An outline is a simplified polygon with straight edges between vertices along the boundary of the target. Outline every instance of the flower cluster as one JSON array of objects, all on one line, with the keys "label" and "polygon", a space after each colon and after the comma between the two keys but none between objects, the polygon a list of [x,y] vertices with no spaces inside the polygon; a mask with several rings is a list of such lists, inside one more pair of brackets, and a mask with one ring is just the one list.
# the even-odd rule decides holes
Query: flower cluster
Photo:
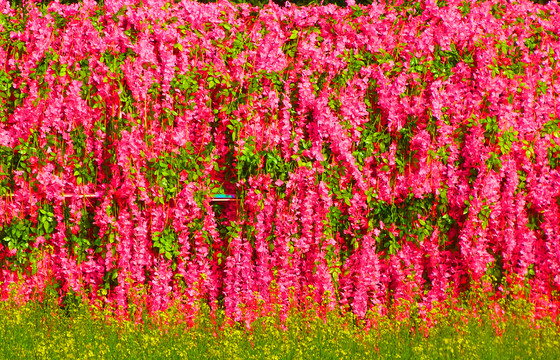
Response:
[{"label": "flower cluster", "polygon": [[[280,7],[271,3],[262,9],[243,4],[153,0],[106,0],[101,7],[91,0],[72,5],[27,3],[16,9],[0,0],[0,292],[4,299],[15,282],[23,300],[54,279],[62,297],[85,296],[128,313],[130,306],[144,306],[153,312],[177,303],[194,312],[202,299],[214,309],[223,306],[228,316],[249,322],[263,312],[285,311],[310,299],[326,308],[342,307],[362,318],[370,308],[385,309],[400,301],[416,302],[428,308],[451,292],[459,294],[488,275],[497,294],[505,294],[500,284],[529,284],[534,303],[554,303],[560,288],[560,123],[559,112],[560,9],[555,1],[543,6],[526,1],[395,1],[393,5]],[[219,193],[235,194],[237,201],[212,203],[212,195]],[[150,296],[139,300],[132,294],[146,288]]]}]

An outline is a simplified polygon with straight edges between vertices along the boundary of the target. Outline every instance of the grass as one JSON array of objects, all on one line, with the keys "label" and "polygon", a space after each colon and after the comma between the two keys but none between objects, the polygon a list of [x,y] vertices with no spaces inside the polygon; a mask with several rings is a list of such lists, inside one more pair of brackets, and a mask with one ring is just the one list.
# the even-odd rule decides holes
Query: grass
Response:
[{"label": "grass", "polygon": [[[560,359],[560,339],[558,321],[550,318],[537,319],[531,316],[532,304],[520,299],[506,303],[489,303],[488,298],[472,302],[473,296],[466,297],[459,303],[443,304],[428,317],[438,324],[430,328],[416,315],[418,307],[410,306],[412,316],[399,316],[406,313],[400,310],[384,316],[371,312],[366,317],[371,327],[367,331],[362,323],[350,314],[328,313],[324,319],[317,317],[314,309],[290,313],[285,323],[280,323],[275,316],[260,317],[252,325],[251,331],[238,323],[224,321],[223,314],[214,318],[205,305],[192,326],[175,320],[181,315],[175,307],[147,318],[141,325],[130,321],[116,321],[110,312],[93,311],[86,305],[78,303],[61,308],[54,296],[48,296],[43,300],[20,305],[14,300],[0,302],[0,358],[7,359],[271,359]],[[497,319],[496,304],[505,309]]]}]

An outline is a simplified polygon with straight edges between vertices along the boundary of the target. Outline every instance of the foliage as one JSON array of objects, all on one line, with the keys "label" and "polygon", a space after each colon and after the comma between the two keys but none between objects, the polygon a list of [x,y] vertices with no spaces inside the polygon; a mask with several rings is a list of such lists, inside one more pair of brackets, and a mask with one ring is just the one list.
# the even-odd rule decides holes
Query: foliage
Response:
[{"label": "foliage", "polygon": [[[213,313],[207,306],[202,305],[193,324],[186,323],[181,309],[171,308],[138,324],[130,321],[115,321],[109,311],[94,311],[78,302],[63,308],[58,307],[56,297],[51,295],[22,306],[13,301],[0,303],[0,333],[5,344],[0,349],[1,358],[44,359],[77,357],[86,359],[119,357],[125,359],[193,358],[200,359],[260,359],[264,357],[275,359],[349,359],[360,358],[375,359],[398,358],[431,359],[460,359],[521,358],[556,359],[559,355],[559,324],[549,317],[536,318],[531,311],[532,304],[523,300],[505,304],[472,294],[457,301],[447,301],[430,310],[432,326],[418,312],[398,318],[399,310],[395,308],[395,318],[383,317],[373,312],[369,312],[364,322],[350,315],[335,312],[317,313],[317,307],[292,313],[281,323],[277,313],[258,317],[246,328],[228,322],[222,312]],[[474,299],[482,301],[472,308]],[[403,302],[400,306],[401,311],[408,307]]]},{"label": "foliage", "polygon": [[[560,287],[560,227],[558,76],[560,11],[557,2],[542,6],[527,2],[399,2],[364,6],[256,7],[246,4],[153,1],[149,3],[112,0],[99,5],[90,0],[76,5],[27,3],[15,9],[0,1],[0,101],[0,293],[6,299],[11,284],[20,284],[22,300],[55,280],[61,300],[78,295],[102,302],[125,318],[134,306],[126,298],[139,287],[147,290],[146,312],[158,312],[178,302],[193,312],[200,301],[236,320],[251,323],[259,311],[277,310],[283,316],[308,297],[363,318],[375,307],[386,314],[401,301],[428,306],[444,299],[448,291],[458,296],[488,275],[499,296],[506,296],[501,283],[530,285],[530,300],[556,309]],[[237,202],[210,203],[215,193],[235,194]]]}]

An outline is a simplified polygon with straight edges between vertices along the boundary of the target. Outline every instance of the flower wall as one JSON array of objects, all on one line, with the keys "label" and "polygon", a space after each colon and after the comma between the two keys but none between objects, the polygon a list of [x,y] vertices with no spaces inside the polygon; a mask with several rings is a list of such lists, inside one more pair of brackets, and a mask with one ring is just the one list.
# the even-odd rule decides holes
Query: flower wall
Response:
[{"label": "flower wall", "polygon": [[[0,259],[1,296],[5,298],[14,285],[25,300],[54,280],[62,297],[77,293],[128,313],[138,290],[150,292],[144,303],[153,312],[177,302],[194,311],[199,300],[223,308],[235,320],[248,319],[261,309],[282,309],[310,300],[331,309],[342,306],[362,318],[369,309],[387,309],[400,299],[427,305],[468,289],[485,276],[493,277],[496,292],[505,290],[500,284],[527,284],[534,302],[554,300],[560,287],[560,149],[559,109],[560,9],[554,1],[543,7],[526,1],[433,2],[429,1],[361,6],[277,7],[272,3],[261,10],[245,4],[106,0],[102,7],[90,0],[74,5],[27,3],[17,10],[0,0]],[[236,194],[238,202],[210,202],[215,193]]]}]

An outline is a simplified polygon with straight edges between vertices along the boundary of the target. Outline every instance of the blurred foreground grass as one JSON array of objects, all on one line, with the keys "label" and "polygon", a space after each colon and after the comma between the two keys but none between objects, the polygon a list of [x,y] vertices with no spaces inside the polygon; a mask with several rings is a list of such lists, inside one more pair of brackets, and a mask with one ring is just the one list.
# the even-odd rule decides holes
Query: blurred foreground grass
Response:
[{"label": "blurred foreground grass", "polygon": [[[441,304],[441,310],[433,310],[428,318],[437,325],[428,328],[418,315],[419,307],[402,305],[400,311],[382,316],[371,311],[366,317],[373,325],[368,331],[364,330],[362,320],[332,312],[322,319],[312,310],[291,313],[283,326],[276,316],[259,317],[248,331],[243,325],[224,322],[223,315],[212,316],[207,306],[203,305],[192,327],[175,320],[181,318],[181,313],[175,308],[159,313],[157,317],[145,318],[142,324],[136,324],[132,321],[117,321],[111,312],[90,311],[90,307],[78,302],[62,308],[52,293],[42,300],[19,305],[15,300],[0,302],[0,359],[7,359],[283,359],[560,359],[560,340],[558,319],[546,318],[538,320],[531,316],[533,306],[524,300],[492,302],[480,292],[465,297],[460,303]],[[410,316],[402,316],[404,308],[409,308]]]}]

